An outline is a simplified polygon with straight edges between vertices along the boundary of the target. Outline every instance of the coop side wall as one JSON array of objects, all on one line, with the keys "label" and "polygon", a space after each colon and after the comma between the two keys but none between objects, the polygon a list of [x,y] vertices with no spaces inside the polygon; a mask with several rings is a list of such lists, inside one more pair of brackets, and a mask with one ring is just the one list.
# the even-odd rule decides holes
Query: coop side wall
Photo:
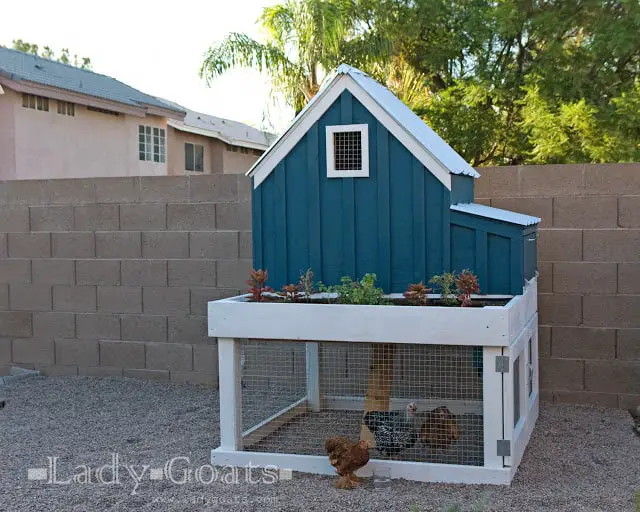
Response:
[{"label": "coop side wall", "polygon": [[[428,280],[432,275],[449,270],[450,233],[449,228],[451,193],[356,99],[346,90],[253,193],[253,226],[254,266],[269,270],[270,285],[277,289],[290,282],[297,282],[301,273],[311,267],[315,279],[328,284],[337,284],[342,276],[347,275],[355,279],[370,271],[377,275],[379,285],[387,292],[403,292],[409,283]],[[370,174],[368,178],[326,178],[326,125],[363,124],[368,124]],[[464,197],[469,195],[469,186],[463,183],[458,189]]]}]

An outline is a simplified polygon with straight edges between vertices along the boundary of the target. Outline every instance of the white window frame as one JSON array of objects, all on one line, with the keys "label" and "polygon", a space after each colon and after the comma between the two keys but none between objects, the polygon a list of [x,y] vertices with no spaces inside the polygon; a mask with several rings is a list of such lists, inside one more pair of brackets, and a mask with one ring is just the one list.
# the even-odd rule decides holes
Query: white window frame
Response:
[{"label": "white window frame", "polygon": [[[326,126],[326,146],[327,178],[346,178],[369,177],[369,149],[368,124],[352,124],[350,125],[340,125]],[[334,133],[340,133],[341,132],[361,132],[361,169],[345,170],[335,170]]]},{"label": "white window frame", "polygon": [[147,125],[139,125],[138,134],[138,152],[140,161],[147,161],[152,163],[163,164],[166,162],[166,132],[164,128]]}]

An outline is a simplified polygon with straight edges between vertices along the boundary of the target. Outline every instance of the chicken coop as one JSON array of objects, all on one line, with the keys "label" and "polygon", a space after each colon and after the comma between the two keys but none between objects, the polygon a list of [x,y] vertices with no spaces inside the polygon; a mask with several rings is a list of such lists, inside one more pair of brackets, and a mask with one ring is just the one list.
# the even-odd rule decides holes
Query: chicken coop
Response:
[{"label": "chicken coop", "polygon": [[[271,293],[267,301],[244,295],[209,302],[209,334],[218,340],[220,405],[220,446],[212,450],[212,465],[269,466],[320,474],[336,474],[324,450],[325,439],[335,436],[369,441],[371,460],[357,472],[361,477],[383,472],[393,478],[432,482],[509,484],[519,465],[537,419],[539,398],[536,243],[538,218],[473,203],[474,180],[480,175],[388,90],[361,71],[342,65],[249,172],[252,180],[253,267],[269,270],[269,284],[276,290],[297,281],[307,268],[313,270],[315,279],[329,285],[339,284],[343,275],[356,280],[366,273],[374,273],[387,299],[384,304],[339,304],[331,293],[313,293],[291,302]],[[409,304],[402,297],[409,284],[428,283],[432,277],[465,269],[476,275],[480,290],[470,296],[472,307],[439,301],[445,290],[433,287],[423,305]]]}]

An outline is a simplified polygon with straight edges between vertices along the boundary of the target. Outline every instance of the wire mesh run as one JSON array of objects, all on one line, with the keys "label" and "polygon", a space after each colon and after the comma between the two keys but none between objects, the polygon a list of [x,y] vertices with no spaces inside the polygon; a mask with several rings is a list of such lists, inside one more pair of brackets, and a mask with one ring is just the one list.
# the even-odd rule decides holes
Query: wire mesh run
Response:
[{"label": "wire mesh run", "polygon": [[241,347],[243,450],[249,451],[325,456],[324,441],[331,436],[343,436],[355,441],[366,438],[374,441],[375,447],[371,452],[372,458],[481,466],[484,460],[483,424],[482,347],[435,345],[245,341]]},{"label": "wire mesh run", "polygon": [[362,133],[358,131],[349,132],[345,131],[343,132],[336,132],[333,134],[334,140],[334,168],[338,171],[350,171],[362,169]]}]

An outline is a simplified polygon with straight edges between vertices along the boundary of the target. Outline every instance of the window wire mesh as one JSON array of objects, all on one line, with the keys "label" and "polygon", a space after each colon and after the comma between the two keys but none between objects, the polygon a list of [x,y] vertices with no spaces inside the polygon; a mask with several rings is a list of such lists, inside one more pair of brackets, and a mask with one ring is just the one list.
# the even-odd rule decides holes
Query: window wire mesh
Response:
[{"label": "window wire mesh", "polygon": [[[344,436],[356,442],[360,439],[367,388],[378,389],[371,383],[382,360],[390,382],[390,409],[398,413],[393,420],[393,430],[400,437],[408,433],[406,445],[395,453],[382,452],[389,440],[375,434],[376,444],[382,446],[371,450],[371,458],[481,466],[483,462],[482,369],[474,354],[474,347],[431,345],[395,344],[381,352],[378,345],[363,343],[318,343],[319,384],[321,400],[319,411],[313,411],[306,403],[307,383],[306,342],[279,342],[250,340],[242,343],[242,414],[245,451],[252,451],[312,455],[326,455],[323,442],[331,436]],[[411,401],[417,405],[417,412],[410,423],[406,419],[407,406]],[[379,417],[370,416],[375,429]]]},{"label": "window wire mesh", "polygon": [[333,134],[334,138],[334,168],[338,171],[353,171],[362,169],[362,134],[359,130],[352,132],[336,132]]}]

